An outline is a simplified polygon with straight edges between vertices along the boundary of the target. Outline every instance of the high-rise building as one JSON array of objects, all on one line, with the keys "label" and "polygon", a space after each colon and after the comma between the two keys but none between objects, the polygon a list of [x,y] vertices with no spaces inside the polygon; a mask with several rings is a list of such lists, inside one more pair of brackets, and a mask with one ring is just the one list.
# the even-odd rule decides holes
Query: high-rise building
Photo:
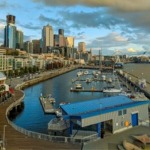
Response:
[{"label": "high-rise building", "polygon": [[59,47],[63,47],[66,46],[65,43],[64,30],[63,29],[59,29],[58,31],[59,41]]},{"label": "high-rise building", "polygon": [[8,15],[6,16],[7,24],[5,27],[4,32],[4,47],[7,47],[11,49],[17,49],[15,48],[22,49],[23,47],[23,32],[18,30],[18,32],[16,27],[15,24],[15,16],[11,15]]},{"label": "high-rise building", "polygon": [[86,52],[86,49],[85,42],[79,42],[78,45],[78,51],[82,52]]},{"label": "high-rise building", "polygon": [[19,30],[17,30],[16,33],[16,48],[19,49],[23,49],[23,32]]},{"label": "high-rise building", "polygon": [[59,34],[58,37],[59,35],[59,47],[64,47],[65,45],[65,37],[63,35]]},{"label": "high-rise building", "polygon": [[64,37],[64,30],[63,29],[59,29],[58,31],[59,35],[63,35]]},{"label": "high-rise building", "polygon": [[52,25],[51,27],[48,23],[48,25],[43,27],[42,34],[43,44],[42,42],[43,47],[42,52],[44,53],[48,53],[54,45],[54,37],[53,30]]},{"label": "high-rise building", "polygon": [[55,34],[54,35],[54,46],[57,47],[59,46],[59,35]]},{"label": "high-rise building", "polygon": [[67,37],[66,38],[66,46],[72,48],[74,48],[74,37],[69,36]]},{"label": "high-rise building", "polygon": [[39,54],[40,52],[40,40],[32,40],[33,46],[33,53],[35,54]]},{"label": "high-rise building", "polygon": [[7,24],[11,24],[9,23],[14,24],[15,24],[15,16],[11,15],[8,15],[6,16],[7,20]]},{"label": "high-rise building", "polygon": [[13,24],[10,23],[6,25],[4,31],[4,46],[10,48],[15,49],[16,47],[16,26]]},{"label": "high-rise building", "polygon": [[27,53],[31,53],[32,55],[33,51],[33,42],[31,41],[28,41],[24,42],[24,51],[25,49]]}]

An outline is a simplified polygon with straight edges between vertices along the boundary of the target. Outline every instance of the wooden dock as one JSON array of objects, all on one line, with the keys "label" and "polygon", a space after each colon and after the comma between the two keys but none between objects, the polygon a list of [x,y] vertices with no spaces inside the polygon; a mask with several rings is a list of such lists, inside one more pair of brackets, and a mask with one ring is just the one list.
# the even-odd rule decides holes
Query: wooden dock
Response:
[{"label": "wooden dock", "polygon": [[50,103],[50,102],[47,98],[41,97],[39,98],[42,105],[43,109],[45,113],[55,113],[56,109],[54,107],[52,103]]},{"label": "wooden dock", "polygon": [[10,107],[8,106],[14,102],[14,100],[21,98],[23,94],[22,92],[17,90],[16,92],[15,90],[15,99],[11,99],[2,104],[0,104],[0,136],[1,140],[3,136],[4,125],[8,125],[5,128],[5,142],[6,140],[5,148],[8,150],[47,150],[51,149],[56,150],[61,150],[70,149],[70,150],[74,149],[79,150],[81,149],[81,145],[77,144],[65,143],[46,141],[48,140],[37,139],[29,137],[17,131],[9,125],[6,119],[5,113],[7,108]]}]

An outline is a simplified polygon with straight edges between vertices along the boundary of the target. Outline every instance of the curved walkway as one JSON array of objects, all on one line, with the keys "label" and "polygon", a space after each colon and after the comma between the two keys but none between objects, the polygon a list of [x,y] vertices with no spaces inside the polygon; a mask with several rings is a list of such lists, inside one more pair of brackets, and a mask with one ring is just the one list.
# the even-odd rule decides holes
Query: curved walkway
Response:
[{"label": "curved walkway", "polygon": [[[60,143],[56,142],[56,143],[48,141],[37,139],[31,138],[17,131],[8,124],[5,114],[6,114],[6,109],[14,102],[14,98],[10,98],[7,102],[6,100],[5,103],[0,104],[0,140],[2,140],[3,136],[4,125],[7,125],[7,127],[5,127],[5,137],[6,143],[5,145],[6,149],[11,150],[47,150],[51,149],[56,150],[64,150],[69,149],[71,150],[78,149],[76,150],[80,149],[81,146],[77,144],[65,143]],[[15,98],[16,100],[20,99],[23,95],[23,94],[21,91],[17,90],[15,90]],[[59,73],[56,69],[57,72],[53,74],[52,78],[53,77],[69,71],[72,69],[68,69],[64,70],[61,70]],[[13,82],[14,85],[12,86],[14,87],[18,84],[23,82],[23,80],[21,79],[14,79]],[[51,78],[52,77],[48,75],[47,78]],[[45,76],[44,72],[41,76]],[[8,79],[6,82],[10,82]]]},{"label": "curved walkway", "polygon": [[[7,123],[7,118],[6,120],[5,113],[7,108],[12,102],[13,104],[13,99],[11,99],[0,105],[0,136],[2,139],[3,135],[3,131],[4,125],[7,125],[5,132],[6,144],[6,149],[11,150],[47,150],[52,149],[57,150],[57,149],[61,150],[68,149],[72,150],[73,149],[80,149],[80,145],[77,145],[69,143],[53,143],[53,142],[36,139],[31,138],[24,135],[20,133],[15,130]],[[18,99],[22,97],[23,95],[24,94],[20,91],[16,90],[15,93],[15,98]]]}]

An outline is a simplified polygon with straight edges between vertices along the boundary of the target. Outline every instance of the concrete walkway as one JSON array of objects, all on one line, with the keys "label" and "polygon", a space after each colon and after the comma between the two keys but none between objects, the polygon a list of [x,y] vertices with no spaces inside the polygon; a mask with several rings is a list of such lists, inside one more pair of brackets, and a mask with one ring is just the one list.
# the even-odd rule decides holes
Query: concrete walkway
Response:
[{"label": "concrete walkway", "polygon": [[[104,139],[100,139],[96,141],[90,143],[84,144],[83,149],[84,150],[116,150],[118,144],[122,144],[123,140],[126,140],[130,142],[133,142],[132,135],[139,135],[146,134],[150,136],[150,127],[138,126],[139,127],[135,127],[123,132],[108,136],[104,137]],[[148,150],[148,149],[150,150],[150,144],[145,148]]]}]

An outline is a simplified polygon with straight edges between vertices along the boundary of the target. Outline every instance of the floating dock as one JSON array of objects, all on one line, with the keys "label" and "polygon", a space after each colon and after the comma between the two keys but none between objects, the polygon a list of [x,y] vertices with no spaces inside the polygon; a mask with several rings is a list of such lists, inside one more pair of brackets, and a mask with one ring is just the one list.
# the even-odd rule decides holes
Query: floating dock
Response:
[{"label": "floating dock", "polygon": [[103,92],[103,89],[96,89],[92,88],[94,89],[70,89],[71,92]]},{"label": "floating dock", "polygon": [[45,113],[55,113],[56,110],[53,105],[49,100],[49,99],[42,96],[40,97],[40,101],[42,105],[43,109]]}]

